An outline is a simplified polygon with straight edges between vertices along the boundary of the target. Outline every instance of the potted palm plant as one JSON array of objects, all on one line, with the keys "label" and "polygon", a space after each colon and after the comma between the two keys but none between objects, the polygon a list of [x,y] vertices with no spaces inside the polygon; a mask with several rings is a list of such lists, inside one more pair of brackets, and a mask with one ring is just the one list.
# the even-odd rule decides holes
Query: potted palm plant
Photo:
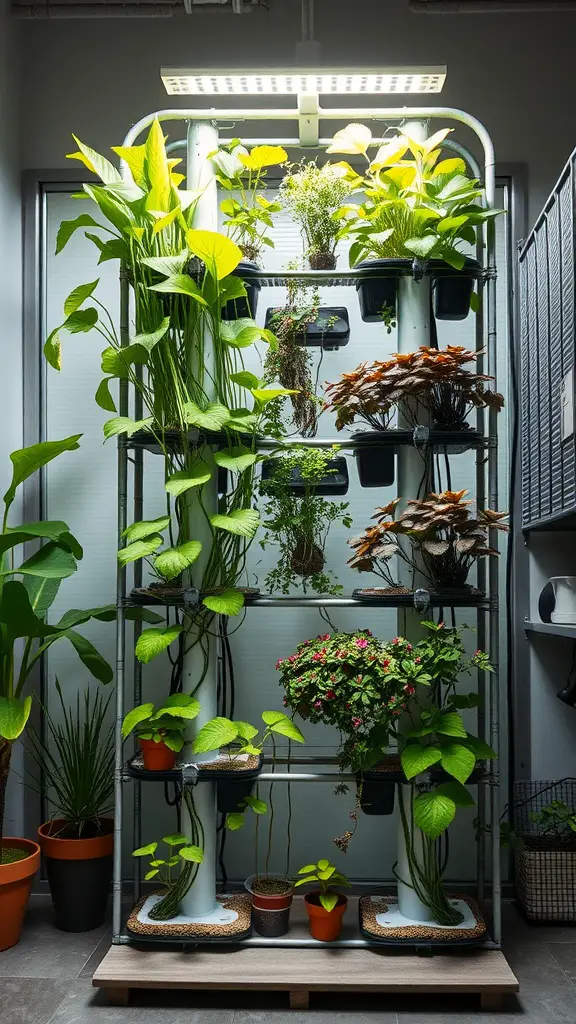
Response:
[{"label": "potted palm plant", "polygon": [[350,883],[345,875],[340,872],[326,859],[321,859],[315,864],[304,865],[297,874],[306,876],[295,881],[295,887],[318,883],[319,888],[305,895],[304,899],[309,918],[309,926],[312,937],[320,941],[333,941],[339,938],[342,927],[343,917],[347,907],[347,897],[341,893],[333,891],[335,886],[349,887]]},{"label": "potted palm plant", "polygon": [[459,156],[440,160],[442,143],[451,129],[442,129],[421,143],[412,136],[408,128],[380,146],[373,160],[366,155],[373,138],[365,125],[353,124],[336,133],[327,153],[364,155],[367,165],[365,175],[359,175],[344,163],[350,190],[363,196],[361,203],[342,206],[338,212],[342,225],[339,237],[351,239],[350,265],[361,269],[362,275],[357,283],[362,319],[369,322],[381,320],[383,309],[395,313],[397,281],[401,274],[426,273],[432,275],[436,316],[448,319],[463,319],[468,315],[474,282],[481,272],[478,262],[465,256],[461,245],[475,245],[477,227],[503,211],[486,209],[481,206],[483,192],[477,180],[468,178],[464,161]]},{"label": "potted palm plant", "polygon": [[280,146],[261,145],[253,147],[250,153],[239,139],[233,139],[211,156],[220,188],[234,194],[221,201],[221,210],[224,215],[224,225],[229,237],[239,245],[244,257],[233,272],[244,281],[246,298],[231,299],[223,308],[223,319],[232,319],[255,316],[261,283],[253,274],[259,267],[264,246],[273,247],[273,243],[267,232],[273,225],[272,215],[280,211],[281,204],[267,199],[263,193],[268,168],[285,164],[288,158],[286,151]]},{"label": "potted palm plant", "polygon": [[299,226],[302,234],[306,256],[312,270],[333,270],[336,266],[335,248],[337,243],[339,227],[333,215],[342,206],[351,189],[347,180],[346,169],[328,164],[319,167],[315,161],[302,160],[299,164],[291,165],[281,184],[279,195],[281,204]]},{"label": "potted palm plant", "polygon": [[[353,521],[347,513],[348,503],[329,502],[317,494],[316,487],[326,479],[331,459],[330,453],[319,449],[295,449],[275,459],[270,477],[261,483],[260,490],[265,499],[264,512],[267,517],[263,523],[264,533],[260,543],[263,548],[274,541],[280,546],[278,564],[267,573],[265,583],[271,593],[278,592],[288,594],[292,585],[300,583],[306,592],[308,586],[317,593],[339,593],[342,589],[325,567],[324,549],[329,529],[333,522],[340,521],[348,529]],[[301,493],[294,493],[293,484],[295,470],[303,484]]]},{"label": "potted palm plant", "polygon": [[174,768],[176,755],[183,748],[187,723],[198,716],[200,709],[199,701],[189,695],[177,693],[168,697],[158,709],[150,702],[134,708],[125,716],[122,726],[122,735],[125,739],[132,731],[136,733],[143,759],[144,769],[151,771],[166,771]]},{"label": "potted palm plant", "polygon": [[57,719],[43,706],[46,734],[40,737],[34,730],[30,730],[30,751],[41,774],[33,783],[40,792],[42,778],[47,791],[49,803],[58,814],[39,827],[38,840],[45,860],[57,927],[65,931],[81,932],[100,927],[104,921],[112,877],[113,841],[114,745],[114,729],[105,723],[110,701],[86,689],[82,702],[78,693],[74,706],[64,700],[61,687],[56,680],[59,707]]}]

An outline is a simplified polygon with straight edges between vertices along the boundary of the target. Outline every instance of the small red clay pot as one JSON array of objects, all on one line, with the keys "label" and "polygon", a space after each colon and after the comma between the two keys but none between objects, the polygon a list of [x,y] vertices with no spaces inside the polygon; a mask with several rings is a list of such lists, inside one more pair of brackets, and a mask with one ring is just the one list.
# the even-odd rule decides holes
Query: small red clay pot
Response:
[{"label": "small red clay pot", "polygon": [[147,740],[140,738],[139,743],[142,751],[144,762],[144,769],[154,771],[164,771],[171,770],[175,767],[176,754],[162,741],[157,743],[153,740]]},{"label": "small red clay pot", "polygon": [[343,917],[347,907],[347,897],[339,893],[337,905],[329,912],[324,909],[319,901],[320,892],[316,891],[306,895],[304,899],[309,918],[309,927],[312,937],[321,941],[333,941],[339,938],[343,922]]}]

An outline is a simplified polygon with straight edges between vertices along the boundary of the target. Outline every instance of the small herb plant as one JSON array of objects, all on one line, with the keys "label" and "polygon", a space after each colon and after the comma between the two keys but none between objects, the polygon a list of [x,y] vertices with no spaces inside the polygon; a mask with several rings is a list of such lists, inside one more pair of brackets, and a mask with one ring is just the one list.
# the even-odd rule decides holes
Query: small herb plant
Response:
[{"label": "small herb plant", "polygon": [[[327,474],[332,453],[328,450],[296,448],[280,455],[275,462],[271,478],[261,483],[260,490],[265,499],[264,512],[267,518],[263,522],[264,534],[260,542],[263,549],[273,542],[279,545],[278,564],[266,574],[265,584],[270,592],[288,594],[293,586],[301,585],[305,593],[310,589],[319,594],[338,594],[343,589],[325,569],[324,550],[329,529],[333,522],[341,522],[348,529],[353,521],[348,512],[348,503],[328,501],[315,493],[315,488]],[[299,473],[305,488],[302,495],[292,494],[291,483],[295,469]]]},{"label": "small herb plant", "polygon": [[60,838],[89,838],[102,832],[104,819],[110,815],[114,801],[114,730],[112,725],[106,726],[105,721],[111,698],[104,699],[98,691],[85,690],[82,701],[78,693],[74,704],[65,703],[60,684],[57,679],[55,684],[59,705],[59,721],[55,720],[46,706],[41,705],[47,733],[44,738],[31,728],[29,732],[30,752],[41,774],[40,778],[33,778],[33,786],[39,792],[46,792],[50,804],[64,823],[61,832],[51,832]]},{"label": "small herb plant", "polygon": [[315,883],[319,883],[319,892],[318,896],[321,906],[329,913],[335,908],[339,900],[339,893],[331,891],[334,886],[350,887],[350,883],[347,877],[341,873],[327,859],[323,859],[314,864],[304,865],[297,874],[306,876],[295,881],[295,887]]},{"label": "small herb plant", "polygon": [[237,192],[238,198],[226,198],[221,203],[221,210],[225,217],[224,224],[230,238],[238,244],[246,258],[258,262],[264,246],[273,247],[273,242],[266,233],[273,225],[272,215],[282,210],[280,203],[269,201],[262,193],[268,168],[284,164],[288,158],[286,151],[280,146],[261,145],[255,147],[249,152],[242,144],[240,139],[234,139],[211,155],[218,182],[223,189]]},{"label": "small herb plant", "polygon": [[280,186],[280,201],[301,229],[306,255],[313,270],[332,269],[336,266],[335,248],[338,236],[339,226],[333,215],[341,206],[350,193],[350,186],[346,178],[346,169],[329,163],[319,168],[315,161],[302,160],[299,164],[291,165]]},{"label": "small herb plant", "polygon": [[125,716],[122,726],[122,735],[124,739],[134,730],[139,739],[152,741],[156,743],[163,743],[173,751],[178,752],[183,748],[187,723],[196,718],[200,710],[200,703],[193,696],[177,693],[167,698],[160,708],[156,709],[153,703],[146,703],[133,709]]},{"label": "small herb plant", "polygon": [[164,888],[163,898],[148,911],[148,916],[154,920],[168,920],[178,915],[181,902],[195,880],[199,864],[203,861],[203,851],[198,845],[193,845],[188,837],[179,833],[164,836],[161,841],[168,847],[169,856],[161,859],[155,855],[160,843],[155,841],[133,851],[132,857],[150,857],[149,868],[144,877],[146,881],[157,878]]},{"label": "small herb plant", "polygon": [[464,370],[464,364],[476,360],[478,353],[467,350],[461,346],[448,346],[442,350],[422,347],[414,352],[394,355],[390,360],[361,364],[353,371],[342,374],[339,380],[326,386],[326,392],[329,398],[326,408],[336,411],[336,426],[338,431],[360,419],[375,430],[387,429],[394,409],[401,403],[404,414],[416,425],[421,420],[420,409],[429,413],[435,426],[448,429],[462,429],[467,427],[466,417],[471,409],[488,407],[500,411],[504,403],[502,395],[486,389],[485,384],[491,377]]},{"label": "small herb plant", "polygon": [[533,812],[530,817],[532,822],[537,826],[537,833],[538,837],[552,840],[559,843],[576,842],[576,813],[561,801],[555,800],[550,805],[546,806],[539,812]]}]

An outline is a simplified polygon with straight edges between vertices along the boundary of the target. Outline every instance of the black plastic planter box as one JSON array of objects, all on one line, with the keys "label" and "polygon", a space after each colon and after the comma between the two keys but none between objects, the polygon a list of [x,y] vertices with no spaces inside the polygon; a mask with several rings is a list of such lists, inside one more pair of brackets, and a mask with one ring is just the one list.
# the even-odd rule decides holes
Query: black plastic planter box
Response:
[{"label": "black plastic planter box", "polygon": [[[348,344],[350,333],[348,310],[344,307],[319,307],[318,315],[314,321],[306,325],[306,329],[302,333],[302,343],[309,347],[320,347],[326,350],[335,350]],[[284,311],[282,307],[267,308],[265,326],[274,332],[276,317]]]},{"label": "black plastic planter box", "polygon": [[231,813],[235,813],[242,809],[240,806],[241,802],[251,795],[256,781],[257,771],[254,778],[241,778],[237,780],[229,778],[224,779],[216,783],[217,798],[217,808],[220,813],[225,815]]},{"label": "black plastic planter box", "polygon": [[239,277],[243,280],[246,290],[246,297],[229,300],[224,307],[222,313],[222,320],[232,320],[242,318],[255,318],[261,286],[261,282],[252,275],[260,269],[256,263],[249,261],[241,261],[233,272],[233,276]]},{"label": "black plastic planter box", "polygon": [[355,441],[362,439],[371,439],[371,443],[367,443],[356,448],[354,452],[357,464],[360,483],[362,487],[382,487],[391,486],[395,479],[395,448],[387,444],[378,445],[377,440],[380,432],[376,431],[369,432],[357,432],[353,434],[351,439]]},{"label": "black plastic planter box", "polygon": [[[375,322],[382,320],[382,310],[385,305],[392,315],[396,315],[398,277],[412,275],[413,259],[392,258],[362,261],[356,268],[361,274],[356,284],[362,321]],[[480,263],[467,257],[462,271],[457,271],[442,260],[434,259],[420,262],[424,273],[432,278],[433,307],[436,319],[458,321],[466,318],[470,310],[470,301],[475,281],[481,274]]]},{"label": "black plastic planter box", "polygon": [[[349,477],[346,457],[337,457],[329,461],[328,466],[330,470],[314,488],[314,493],[319,496],[329,496],[344,495],[348,492]],[[290,485],[290,493],[296,496],[303,496],[305,492],[305,485],[302,479],[299,468],[295,467],[292,471],[292,481]],[[262,482],[265,483],[273,478],[273,469],[276,459],[265,459],[262,465]]]},{"label": "black plastic planter box", "polygon": [[113,873],[113,856],[109,855],[92,859],[62,860],[46,856],[45,862],[55,914],[55,923],[58,928],[65,931],[78,933],[92,930],[101,926],[104,922]]},{"label": "black plastic planter box", "polygon": [[396,782],[385,780],[380,777],[378,780],[370,779],[365,777],[362,783],[360,798],[360,805],[363,812],[369,816],[380,816],[392,814],[394,810]]}]

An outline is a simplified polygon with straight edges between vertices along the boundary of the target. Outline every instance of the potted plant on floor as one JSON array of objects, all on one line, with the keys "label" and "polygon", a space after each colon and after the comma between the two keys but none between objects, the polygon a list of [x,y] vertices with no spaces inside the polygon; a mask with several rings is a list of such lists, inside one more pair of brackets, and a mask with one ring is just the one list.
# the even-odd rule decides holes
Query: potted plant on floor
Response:
[{"label": "potted plant on floor", "polygon": [[150,771],[165,771],[174,769],[176,754],[183,749],[186,727],[189,721],[197,717],[200,710],[200,703],[193,697],[179,692],[168,697],[158,709],[150,702],[134,708],[125,716],[122,726],[122,735],[125,740],[133,730],[138,740],[143,759],[144,769]]},{"label": "potted plant on floor", "polygon": [[[354,569],[378,573],[393,589],[397,586],[386,563],[396,554],[412,568],[416,567],[416,553],[421,561],[424,573],[434,591],[447,597],[468,594],[473,590],[467,582],[470,571],[478,558],[498,555],[498,551],[488,546],[488,530],[495,529],[506,532],[508,528],[502,521],[508,513],[485,509],[473,514],[470,507],[474,502],[464,500],[467,490],[457,492],[447,491],[437,494],[430,494],[424,499],[410,499],[396,520],[395,512],[400,500],[395,500],[376,512],[377,525],[369,528],[348,542],[356,550],[349,563]],[[407,537],[415,553],[405,549],[397,542],[400,536]],[[360,598],[374,596],[376,592],[373,588],[366,592],[362,590],[356,592]]]},{"label": "potted plant on floor", "polygon": [[[330,452],[317,449],[295,449],[275,459],[272,476],[260,484],[260,491],[265,500],[263,526],[265,531],[260,543],[264,549],[273,542],[279,545],[278,564],[266,574],[265,583],[270,592],[288,594],[292,586],[298,584],[306,591],[310,588],[317,593],[337,594],[343,589],[326,569],[324,549],[331,524],[339,521],[348,529],[353,521],[347,513],[348,504],[328,501],[316,494],[316,487],[325,479],[331,458]],[[298,496],[293,493],[292,484],[295,469],[304,485],[304,492]]]},{"label": "potted plant on floor", "polygon": [[161,840],[168,848],[168,857],[157,857],[159,843],[155,841],[133,851],[132,856],[140,858],[150,857],[149,868],[144,877],[146,881],[158,880],[162,887],[147,912],[149,918],[155,921],[167,921],[177,916],[183,899],[194,883],[199,867],[203,860],[203,849],[181,833],[164,836]]},{"label": "potted plant on floor", "polygon": [[515,858],[515,874],[518,902],[522,912],[530,921],[555,922],[576,920],[576,895],[573,883],[576,872],[576,814],[574,810],[574,781],[568,779],[555,782],[518,780],[515,784],[514,817],[514,831],[510,833],[502,823],[501,832],[503,843],[511,847]]},{"label": "potted plant on floor", "polygon": [[367,160],[365,175],[359,175],[345,164],[350,191],[362,194],[362,202],[341,207],[337,213],[342,223],[340,237],[351,239],[350,265],[361,269],[362,277],[357,283],[362,319],[369,322],[382,319],[382,308],[395,312],[397,281],[400,274],[432,274],[436,316],[448,319],[462,319],[468,314],[474,281],[480,274],[480,266],[462,252],[462,244],[475,245],[477,227],[503,211],[481,207],[483,192],[476,179],[467,178],[465,162],[459,156],[440,160],[442,143],[451,129],[443,129],[421,142],[412,136],[409,129],[380,145],[372,161],[367,154],[372,141],[371,131],[364,125],[352,124],[337,133],[327,152],[360,155]]},{"label": "potted plant on floor", "polygon": [[[116,617],[114,605],[84,611],[73,609],[63,614],[56,624],[48,624],[46,619],[63,579],[73,574],[84,552],[64,521],[54,520],[9,526],[10,511],[20,485],[44,466],[63,453],[77,449],[80,434],[57,441],[47,441],[14,452],[10,455],[13,470],[12,481],[4,496],[4,514],[0,536],[2,541],[2,573],[0,577],[0,617],[3,655],[0,667],[0,950],[8,948],[18,942],[33,877],[39,865],[40,850],[37,844],[26,839],[3,837],[5,794],[13,746],[26,729],[33,699],[26,691],[31,675],[45,651],[55,642],[65,639],[72,645],[86,669],[101,682],[111,682],[113,670],[88,639],[75,628],[93,618],[108,622]],[[38,550],[21,562],[16,550],[26,543],[39,543]],[[132,609],[129,613],[134,618],[158,619],[153,613]]]},{"label": "potted plant on floor", "polygon": [[345,168],[328,164],[319,167],[315,161],[302,160],[299,164],[291,164],[281,184],[279,194],[281,204],[299,226],[302,234],[306,257],[312,270],[333,270],[336,266],[335,250],[338,237],[339,226],[333,215],[343,204],[350,191]]},{"label": "potted plant on floor", "polygon": [[46,731],[43,737],[31,730],[29,736],[31,754],[41,775],[34,780],[34,787],[42,793],[42,780],[50,803],[57,814],[38,828],[38,839],[45,860],[57,927],[65,931],[81,932],[100,927],[104,922],[111,883],[114,835],[112,816],[114,785],[114,728],[105,724],[111,698],[104,700],[100,694],[86,690],[82,702],[78,693],[74,706],[64,700],[61,688],[57,680],[58,718],[53,717],[47,707],[42,706]]},{"label": "potted plant on floor", "polygon": [[242,278],[246,289],[246,298],[233,299],[224,307],[223,318],[255,317],[261,282],[251,276],[259,267],[263,247],[275,245],[266,232],[273,226],[273,215],[281,210],[281,204],[267,199],[263,192],[268,169],[285,163],[288,158],[286,151],[280,146],[261,145],[253,147],[250,153],[239,139],[233,139],[211,156],[218,183],[222,189],[236,194],[223,200],[220,205],[224,218],[224,226],[230,238],[239,245],[245,259],[239,263],[233,274]]},{"label": "potted plant on floor", "polygon": [[343,917],[347,907],[347,896],[333,890],[335,886],[350,887],[349,880],[326,859],[322,859],[315,864],[304,865],[297,874],[306,876],[295,881],[295,887],[319,883],[319,888],[305,895],[304,899],[309,918],[309,926],[312,937],[320,941],[333,941],[339,938],[342,929]]},{"label": "potted plant on floor", "polygon": [[[288,866],[285,874],[270,873],[274,817],[271,783],[269,804],[251,794],[256,780],[253,776],[249,779],[226,782],[226,804],[222,807],[218,793],[220,810],[226,810],[226,827],[234,832],[244,826],[246,813],[250,811],[256,815],[255,872],[246,879],[245,886],[252,898],[254,928],[259,934],[271,937],[284,934],[288,929],[294,887],[288,876]],[[194,743],[194,752],[198,753],[218,747],[227,748],[231,765],[244,755],[261,758],[264,746],[270,740],[275,755],[277,738],[282,737],[290,741],[305,742],[302,732],[285,713],[278,711],[265,711],[261,714],[264,725],[261,737],[258,729],[249,723],[231,720],[221,717],[211,720],[202,727]],[[259,869],[259,828],[260,816],[269,812],[268,840],[263,873]],[[286,860],[289,861],[289,843]]]}]

